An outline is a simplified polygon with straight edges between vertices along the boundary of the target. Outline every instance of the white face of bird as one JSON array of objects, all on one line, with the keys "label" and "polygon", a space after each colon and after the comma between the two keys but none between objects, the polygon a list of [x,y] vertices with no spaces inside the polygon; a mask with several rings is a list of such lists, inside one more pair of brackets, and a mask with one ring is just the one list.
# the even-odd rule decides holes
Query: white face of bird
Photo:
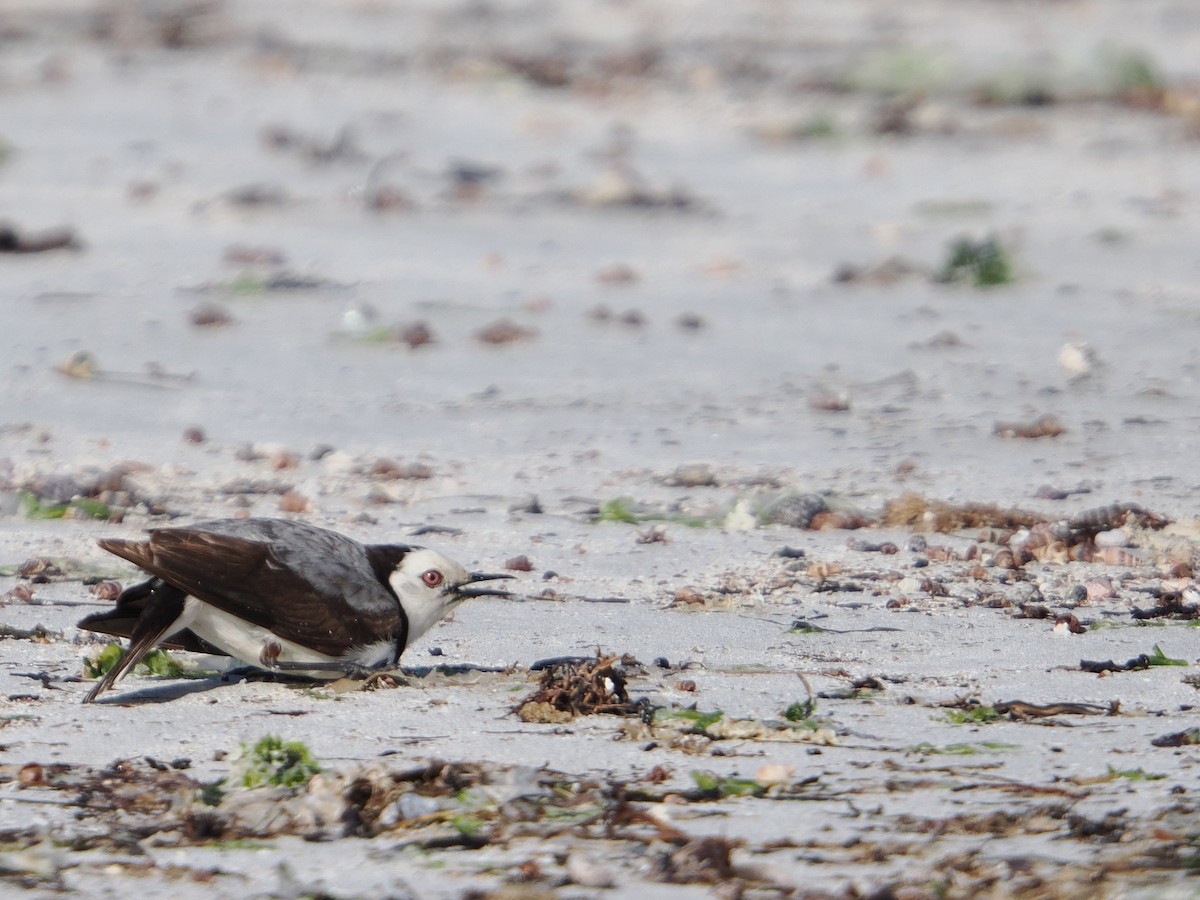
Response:
[{"label": "white face of bird", "polygon": [[389,577],[389,581],[400,601],[407,617],[409,626],[407,644],[413,643],[449,612],[466,599],[484,595],[508,596],[507,592],[500,589],[470,586],[478,582],[512,577],[498,574],[471,573],[458,563],[429,548],[414,548],[404,556]]}]

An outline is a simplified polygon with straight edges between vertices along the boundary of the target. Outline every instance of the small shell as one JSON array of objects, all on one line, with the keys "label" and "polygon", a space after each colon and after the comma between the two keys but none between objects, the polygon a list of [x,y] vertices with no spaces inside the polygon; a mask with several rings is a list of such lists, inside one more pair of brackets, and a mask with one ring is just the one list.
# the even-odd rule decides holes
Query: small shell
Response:
[{"label": "small shell", "polygon": [[14,602],[30,602],[35,594],[33,588],[26,584],[19,584],[0,596],[0,603]]},{"label": "small shell", "polygon": [[1115,503],[1107,506],[1082,511],[1069,519],[1068,524],[1072,529],[1092,534],[1129,525],[1154,529],[1160,529],[1170,522],[1164,517],[1147,510],[1135,503]]},{"label": "small shell", "polygon": [[417,322],[397,327],[395,334],[398,341],[405,344],[410,348],[414,349],[429,344],[435,343],[436,339],[431,328],[425,322]]},{"label": "small shell", "polygon": [[295,491],[288,491],[281,496],[278,503],[280,511],[288,513],[302,513],[308,511],[311,505],[309,499],[304,495]]},{"label": "small shell", "polygon": [[475,333],[475,338],[482,343],[498,345],[533,339],[538,334],[535,329],[523,327],[507,319],[501,319],[486,326]]},{"label": "small shell", "polygon": [[1068,342],[1060,348],[1057,359],[1059,366],[1073,379],[1086,377],[1091,374],[1099,364],[1099,359],[1094,349],[1086,342]]},{"label": "small shell", "polygon": [[823,562],[816,563],[808,567],[807,572],[807,576],[822,579],[827,579],[836,575],[842,571],[842,566],[836,563]]},{"label": "small shell", "polygon": [[507,570],[514,571],[529,572],[533,570],[533,565],[528,556],[522,554],[507,560],[504,565]]},{"label": "small shell", "polygon": [[1095,554],[1095,559],[1107,565],[1131,567],[1139,567],[1145,565],[1146,561],[1138,554],[1128,548],[1118,547],[1099,548]]},{"label": "small shell", "polygon": [[762,785],[783,785],[790,784],[795,775],[796,767],[791,765],[772,763],[767,763],[760,767],[755,774],[755,781]]},{"label": "small shell", "polygon": [[703,605],[705,602],[705,598],[698,589],[690,586],[686,586],[675,589],[671,606]]},{"label": "small shell", "polygon": [[641,277],[634,268],[624,263],[617,263],[601,269],[595,273],[595,280],[602,284],[612,286],[626,286],[637,282]]},{"label": "small shell", "polygon": [[1053,415],[1048,414],[1026,423],[1004,422],[996,422],[994,426],[994,435],[1005,438],[1036,439],[1046,437],[1055,437],[1063,434],[1066,430],[1057,417]]},{"label": "small shell", "polygon": [[120,595],[122,591],[122,586],[120,582],[113,580],[104,580],[91,585],[89,592],[91,595],[99,600],[111,602],[116,600]]},{"label": "small shell", "polygon": [[1099,577],[1090,579],[1085,582],[1086,595],[1088,602],[1098,602],[1110,599],[1116,595],[1116,591],[1110,579],[1106,577]]}]

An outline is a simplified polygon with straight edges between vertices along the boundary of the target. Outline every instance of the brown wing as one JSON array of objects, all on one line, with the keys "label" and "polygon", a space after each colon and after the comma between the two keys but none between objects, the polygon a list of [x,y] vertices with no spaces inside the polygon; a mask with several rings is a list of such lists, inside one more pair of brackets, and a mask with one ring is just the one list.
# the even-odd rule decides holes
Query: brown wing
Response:
[{"label": "brown wing", "polygon": [[138,599],[143,609],[130,632],[130,646],[117,663],[98,681],[84,698],[85,703],[92,702],[104,691],[111,687],[117,679],[130,670],[167,634],[183,612],[187,597],[186,593],[162,581],[151,582],[151,591],[145,596]]},{"label": "brown wing", "polygon": [[153,530],[146,542],[102,538],[100,546],[203,601],[294,642],[334,657],[353,647],[403,637],[405,624],[398,600],[377,576],[362,545],[331,531],[282,520],[247,519],[202,523],[194,527]]},{"label": "brown wing", "polygon": [[[132,585],[125,589],[117,599],[115,607],[99,612],[90,614],[79,621],[78,627],[119,638],[132,638],[134,628],[153,597],[155,587],[164,584],[160,578],[153,578],[147,581]],[[161,648],[182,650],[215,655],[227,655],[224,651],[200,639],[189,630],[185,629],[165,636],[158,644]]]}]

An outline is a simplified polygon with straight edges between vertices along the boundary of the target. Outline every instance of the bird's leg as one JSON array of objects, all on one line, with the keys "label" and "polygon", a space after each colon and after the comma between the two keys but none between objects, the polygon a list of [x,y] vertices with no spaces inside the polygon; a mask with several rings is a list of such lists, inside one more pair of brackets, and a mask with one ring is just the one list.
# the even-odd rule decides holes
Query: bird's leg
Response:
[{"label": "bird's leg", "polygon": [[260,662],[265,669],[276,672],[333,672],[357,680],[365,680],[377,674],[389,671],[395,667],[391,660],[373,665],[365,665],[348,661],[316,661],[312,662],[294,661],[282,661],[278,659],[280,646],[273,642],[268,642],[260,655]]},{"label": "bird's leg", "polygon": [[263,668],[274,670],[279,668],[279,657],[282,652],[282,647],[277,641],[269,640],[264,643],[260,652],[259,661]]}]

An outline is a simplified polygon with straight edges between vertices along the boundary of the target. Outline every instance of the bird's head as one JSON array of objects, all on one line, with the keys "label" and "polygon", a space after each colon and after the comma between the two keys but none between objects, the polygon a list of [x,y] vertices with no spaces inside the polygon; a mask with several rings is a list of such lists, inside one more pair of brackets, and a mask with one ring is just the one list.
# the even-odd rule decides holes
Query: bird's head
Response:
[{"label": "bird's head", "polygon": [[388,580],[400,601],[408,620],[408,635],[406,644],[411,644],[431,628],[435,623],[465,600],[480,596],[510,596],[509,592],[496,587],[476,586],[483,582],[512,578],[511,575],[470,572],[457,562],[429,548],[413,547],[400,558],[389,575]]}]

